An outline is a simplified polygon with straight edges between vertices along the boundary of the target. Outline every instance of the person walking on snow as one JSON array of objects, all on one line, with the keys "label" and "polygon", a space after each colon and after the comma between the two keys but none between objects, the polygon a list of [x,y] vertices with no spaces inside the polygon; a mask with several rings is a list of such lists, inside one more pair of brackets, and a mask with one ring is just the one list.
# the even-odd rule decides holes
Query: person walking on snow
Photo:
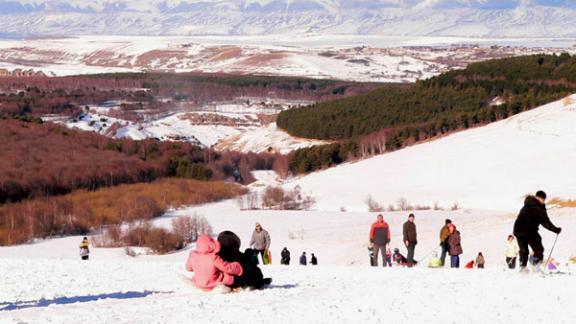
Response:
[{"label": "person walking on snow", "polygon": [[461,239],[460,232],[456,230],[456,226],[451,223],[448,225],[449,235],[447,240],[449,249],[449,253],[451,258],[451,268],[459,268],[460,264],[460,260],[459,256],[464,252],[461,245]]},{"label": "person walking on snow", "polygon": [[90,252],[89,247],[89,243],[87,237],[84,237],[80,245],[79,244],[80,253],[79,251],[82,260],[89,260],[89,256]]},{"label": "person walking on snow", "polygon": [[520,267],[523,271],[527,265],[529,253],[529,246],[534,254],[534,265],[542,262],[544,255],[544,248],[542,244],[542,239],[538,232],[540,225],[557,234],[560,234],[562,229],[552,224],[547,214],[545,203],[546,197],[546,193],[542,191],[538,191],[535,195],[526,197],[523,208],[521,209],[517,218],[514,224],[514,229],[513,234],[516,236],[519,248],[520,262]]},{"label": "person walking on snow", "polygon": [[441,262],[441,265],[444,266],[445,262],[446,256],[449,250],[449,246],[447,240],[450,234],[449,231],[448,226],[453,222],[449,219],[445,219],[445,224],[442,228],[440,232],[440,238],[441,254],[440,258]]},{"label": "person walking on snow", "polygon": [[408,267],[412,267],[416,263],[414,259],[415,249],[417,242],[417,235],[416,226],[414,222],[415,218],[415,214],[410,214],[407,221],[403,225],[403,240],[405,245],[407,249],[407,254],[406,258]]},{"label": "person walking on snow", "polygon": [[386,267],[386,252],[387,246],[390,242],[390,233],[389,226],[384,220],[381,214],[377,216],[377,221],[372,224],[369,235],[369,240],[373,247],[374,255],[374,266],[378,266],[378,254],[380,250],[382,257],[382,262],[384,267]]},{"label": "person walking on snow", "polygon": [[307,265],[307,261],[306,252],[305,253],[304,251],[300,257],[299,261],[300,265],[306,266]]},{"label": "person walking on snow", "polygon": [[270,245],[271,241],[269,233],[263,229],[260,223],[256,223],[255,228],[252,235],[251,240],[249,245],[254,249],[256,254],[260,254],[262,259],[262,263],[265,264],[264,259],[264,255],[268,252]]},{"label": "person walking on snow", "polygon": [[281,264],[284,265],[289,265],[290,263],[290,253],[289,251],[285,246],[281,252]]},{"label": "person walking on snow", "polygon": [[516,265],[517,258],[519,253],[519,247],[517,241],[513,235],[509,235],[507,240],[506,259],[506,263],[509,269],[515,269]]}]

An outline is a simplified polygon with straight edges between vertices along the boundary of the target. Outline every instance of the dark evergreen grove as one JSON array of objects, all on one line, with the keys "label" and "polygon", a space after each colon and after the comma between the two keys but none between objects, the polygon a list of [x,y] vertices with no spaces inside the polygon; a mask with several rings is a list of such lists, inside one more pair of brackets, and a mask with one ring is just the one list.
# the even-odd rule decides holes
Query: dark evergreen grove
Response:
[{"label": "dark evergreen grove", "polygon": [[297,173],[308,172],[340,163],[350,158],[378,154],[455,131],[487,124],[565,97],[576,90],[576,57],[565,53],[560,55],[535,55],[492,60],[469,65],[466,69],[450,71],[439,76],[407,85],[385,85],[371,92],[337,100],[324,102],[282,112],[277,119],[278,126],[295,136],[338,141],[336,144],[299,150],[292,155],[290,163],[291,170]]}]

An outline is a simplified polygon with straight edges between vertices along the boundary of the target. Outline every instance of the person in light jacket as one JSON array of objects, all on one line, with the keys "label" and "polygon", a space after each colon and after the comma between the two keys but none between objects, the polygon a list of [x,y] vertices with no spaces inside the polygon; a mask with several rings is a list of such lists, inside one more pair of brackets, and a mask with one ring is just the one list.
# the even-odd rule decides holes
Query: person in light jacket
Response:
[{"label": "person in light jacket", "polygon": [[260,223],[256,223],[249,245],[254,249],[256,253],[261,255],[263,265],[264,263],[264,255],[268,252],[270,245],[271,241],[269,233],[264,229],[262,227]]},{"label": "person in light jacket", "polygon": [[517,241],[513,235],[509,235],[507,240],[506,257],[506,263],[509,269],[515,269],[516,267],[517,258],[519,254],[519,246],[517,242]]}]

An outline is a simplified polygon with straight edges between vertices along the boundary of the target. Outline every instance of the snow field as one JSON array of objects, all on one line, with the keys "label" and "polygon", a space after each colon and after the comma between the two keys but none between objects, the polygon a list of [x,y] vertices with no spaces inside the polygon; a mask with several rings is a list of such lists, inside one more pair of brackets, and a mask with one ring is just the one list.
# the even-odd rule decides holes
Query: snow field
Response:
[{"label": "snow field", "polygon": [[[402,323],[408,321],[434,323],[516,323],[569,322],[573,315],[571,309],[576,297],[573,293],[573,280],[570,276],[542,277],[535,275],[520,275],[498,269],[479,270],[389,269],[319,266],[315,268],[270,266],[263,267],[265,275],[274,277],[272,286],[262,291],[244,291],[227,295],[198,292],[183,282],[179,273],[180,263],[96,261],[56,261],[39,260],[0,260],[0,265],[11,270],[4,279],[4,285],[1,308],[8,302],[13,306],[23,305],[13,302],[45,298],[48,302],[60,299],[79,302],[67,304],[54,303],[46,307],[32,307],[0,312],[0,321],[7,323],[99,323],[105,322],[126,323],[330,323]],[[116,296],[89,302],[79,301],[90,296]],[[120,298],[135,293],[145,294],[155,292],[142,298]]]},{"label": "snow field", "polygon": [[343,207],[350,211],[366,211],[366,198],[370,195],[386,207],[390,204],[396,205],[398,198],[405,198],[412,205],[434,206],[437,202],[441,207],[449,208],[455,203],[464,208],[486,210],[514,211],[523,204],[524,195],[544,189],[551,198],[576,199],[576,183],[570,175],[569,161],[576,161],[576,140],[574,126],[576,122],[576,96],[571,96],[572,100],[564,99],[486,126],[472,129],[408,148],[355,163],[350,163],[306,176],[287,184],[288,188],[298,185],[305,191],[313,192],[318,201],[318,210],[338,210]]}]

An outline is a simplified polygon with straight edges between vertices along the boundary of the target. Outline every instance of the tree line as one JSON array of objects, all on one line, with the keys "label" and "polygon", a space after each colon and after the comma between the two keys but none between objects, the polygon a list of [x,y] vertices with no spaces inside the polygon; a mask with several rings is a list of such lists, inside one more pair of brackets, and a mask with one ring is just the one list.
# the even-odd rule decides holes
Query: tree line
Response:
[{"label": "tree line", "polygon": [[164,214],[167,209],[193,204],[201,204],[235,197],[246,193],[246,189],[236,184],[213,181],[203,181],[184,179],[161,179],[151,183],[125,184],[110,188],[105,188],[95,191],[79,190],[63,196],[47,197],[0,205],[0,245],[8,245],[24,243],[39,238],[46,238],[65,235],[83,235],[104,225],[115,225],[149,220]]},{"label": "tree line", "polygon": [[[349,158],[364,157],[398,149],[414,143],[472,127],[484,125],[562,98],[574,92],[576,88],[576,56],[562,55],[535,55],[494,60],[471,64],[466,69],[451,71],[435,77],[409,85],[387,85],[368,93],[333,101],[324,102],[280,113],[277,120],[278,126],[295,136],[320,139],[334,140],[340,143],[295,151],[290,158],[290,169],[296,173],[308,172],[343,162]],[[343,148],[348,146],[358,148],[351,152]]]},{"label": "tree line", "polygon": [[173,110],[181,104],[185,106],[200,106],[211,102],[231,100],[243,97],[255,97],[323,101],[363,93],[376,88],[376,84],[326,80],[318,80],[301,78],[228,75],[224,74],[172,73],[116,73],[93,75],[60,77],[0,78],[0,115],[21,116],[29,115],[38,116],[49,114],[64,114],[72,116],[78,115],[85,107],[115,101],[120,103],[120,111],[115,111],[116,117],[134,121],[146,114],[156,114]]},{"label": "tree line", "polygon": [[161,177],[171,177],[204,180],[227,180],[245,184],[253,181],[251,171],[259,169],[268,170],[275,168],[275,160],[280,155],[268,153],[257,154],[253,153],[245,154],[234,152],[220,152],[195,146],[185,142],[161,142],[151,139],[138,141],[127,139],[112,139],[98,134],[67,129],[63,126],[33,121],[26,121],[0,118],[0,200],[0,204],[49,196],[66,194],[78,189],[94,190],[126,183],[150,182]]}]

